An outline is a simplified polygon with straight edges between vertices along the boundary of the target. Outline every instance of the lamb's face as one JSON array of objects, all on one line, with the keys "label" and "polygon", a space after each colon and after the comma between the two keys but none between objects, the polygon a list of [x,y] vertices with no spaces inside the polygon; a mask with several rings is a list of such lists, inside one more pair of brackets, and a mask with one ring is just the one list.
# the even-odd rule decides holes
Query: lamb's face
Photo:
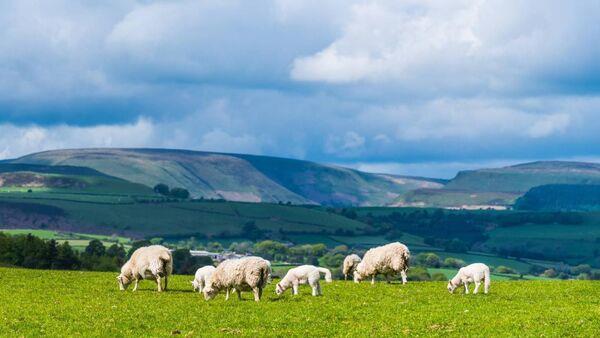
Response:
[{"label": "lamb's face", "polygon": [[205,300],[210,300],[214,299],[218,292],[218,291],[211,286],[206,286],[203,291],[204,296]]},{"label": "lamb's face", "polygon": [[122,275],[120,275],[116,277],[118,282],[119,288],[121,291],[125,291],[131,282],[130,281],[127,277],[121,274]]},{"label": "lamb's face", "polygon": [[356,269],[353,273],[353,278],[355,283],[360,283],[362,280],[363,279],[359,272]]},{"label": "lamb's face", "polygon": [[281,283],[277,283],[276,286],[275,291],[277,295],[279,295],[283,294],[285,290],[283,288],[280,284]]},{"label": "lamb's face", "polygon": [[457,286],[453,284],[451,280],[448,283],[447,288],[450,293],[453,293],[454,291],[457,287]]}]

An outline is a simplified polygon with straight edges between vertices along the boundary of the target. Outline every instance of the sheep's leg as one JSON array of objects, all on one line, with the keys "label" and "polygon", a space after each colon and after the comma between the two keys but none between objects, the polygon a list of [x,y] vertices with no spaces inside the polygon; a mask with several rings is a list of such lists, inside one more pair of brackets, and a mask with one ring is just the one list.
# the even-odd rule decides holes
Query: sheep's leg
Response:
[{"label": "sheep's leg", "polygon": [[480,286],[480,282],[475,282],[475,288],[473,292],[473,294],[477,294]]},{"label": "sheep's leg", "polygon": [[320,282],[317,281],[316,287],[317,295],[322,295],[322,291],[320,286]]},{"label": "sheep's leg", "polygon": [[163,290],[166,291],[167,291],[168,281],[168,277],[169,276],[165,275],[164,280],[164,286]]},{"label": "sheep's leg", "polygon": [[399,273],[401,273],[402,283],[402,284],[406,284],[407,282],[407,275],[405,270],[403,270]]},{"label": "sheep's leg", "polygon": [[298,293],[298,284],[296,283],[295,282],[292,286],[293,295],[297,295]]},{"label": "sheep's leg", "polygon": [[465,281],[464,284],[465,290],[465,294],[469,294],[468,284],[469,283]]},{"label": "sheep's leg", "polygon": [[344,274],[344,279],[346,282],[348,275],[347,274]]},{"label": "sheep's leg", "polygon": [[156,276],[156,280],[158,291],[159,292],[161,292],[162,291],[161,278],[160,276]]},{"label": "sheep's leg", "polygon": [[374,285],[375,283],[375,275],[373,275],[371,280],[371,284]]},{"label": "sheep's leg", "polygon": [[230,293],[230,289],[228,288],[226,288],[226,299],[225,299],[226,301],[229,300]]},{"label": "sheep's leg", "polygon": [[262,298],[263,289],[259,287],[259,298]]},{"label": "sheep's leg", "polygon": [[199,293],[202,293],[204,288],[204,282],[200,282],[198,285],[198,289]]},{"label": "sheep's leg", "polygon": [[260,301],[260,294],[259,289],[260,288],[256,287],[251,290],[253,290],[254,298],[255,301],[258,302]]},{"label": "sheep's leg", "polygon": [[238,295],[238,300],[242,300],[241,291],[241,290],[236,289],[237,297]]},{"label": "sheep's leg", "polygon": [[134,287],[132,291],[136,291],[138,287],[138,279],[135,279],[134,282]]},{"label": "sheep's leg", "polygon": [[312,296],[318,296],[319,292],[319,283],[318,281],[314,281],[310,283],[310,284],[312,291]]}]

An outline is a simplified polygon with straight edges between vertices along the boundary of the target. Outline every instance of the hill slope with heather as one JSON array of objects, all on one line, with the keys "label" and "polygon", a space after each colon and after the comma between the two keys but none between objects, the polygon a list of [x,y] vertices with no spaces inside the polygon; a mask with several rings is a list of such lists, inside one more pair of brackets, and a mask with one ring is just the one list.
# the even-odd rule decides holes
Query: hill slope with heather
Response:
[{"label": "hill slope with heather", "polygon": [[172,187],[182,187],[188,189],[193,197],[218,198],[234,201],[261,202],[291,202],[297,204],[343,205],[356,206],[386,205],[408,191],[421,188],[439,188],[443,186],[438,180],[366,173],[341,167],[326,165],[305,161],[263,156],[202,152],[182,150],[152,149],[79,149],[49,151],[28,155],[12,161],[10,163],[48,165],[64,165],[90,168],[104,174],[152,187],[159,183],[164,183]]},{"label": "hill slope with heather", "polygon": [[540,161],[499,168],[494,168],[464,171],[460,172],[441,189],[419,189],[400,196],[394,204],[400,206],[467,207],[505,207],[514,204],[517,199],[531,189],[538,186],[562,184],[577,185],[600,185],[600,164],[579,162],[547,161]]}]

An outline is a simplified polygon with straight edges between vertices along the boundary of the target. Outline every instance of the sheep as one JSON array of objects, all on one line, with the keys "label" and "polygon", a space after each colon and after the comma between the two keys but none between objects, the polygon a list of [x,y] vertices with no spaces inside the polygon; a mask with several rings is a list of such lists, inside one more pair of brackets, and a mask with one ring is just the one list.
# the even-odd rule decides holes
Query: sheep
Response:
[{"label": "sheep", "polygon": [[490,270],[488,266],[482,263],[474,263],[469,265],[458,270],[458,272],[448,283],[447,288],[450,293],[453,293],[456,288],[462,284],[464,284],[465,290],[465,294],[469,294],[468,284],[471,282],[475,282],[475,288],[473,292],[475,294],[477,294],[482,280],[484,281],[484,293],[487,294],[488,293],[491,281],[490,280]]},{"label": "sheep", "polygon": [[352,254],[347,256],[346,256],[343,262],[342,273],[343,271],[344,276],[344,280],[347,280],[348,275],[353,274],[354,270],[355,270],[357,265],[361,262],[361,258],[357,255],[356,254]]},{"label": "sheep", "polygon": [[[132,281],[135,282],[133,291],[137,291],[138,286],[139,279],[151,279],[156,281],[159,292],[167,290],[168,278],[172,273],[173,267],[173,261],[171,252],[166,247],[159,245],[153,245],[151,246],[138,248],[132,255],[130,259],[122,266],[120,275],[117,278],[120,290],[124,291]],[[164,289],[161,285],[161,279],[164,279]]]},{"label": "sheep", "polygon": [[211,276],[206,283],[203,292],[205,299],[209,300],[214,298],[219,291],[226,290],[226,300],[228,300],[230,292],[234,289],[241,301],[241,291],[253,291],[255,301],[258,302],[262,296],[262,292],[268,281],[271,270],[270,264],[265,260],[259,257],[250,256],[237,259],[232,259],[226,260],[219,264]]},{"label": "sheep", "polygon": [[312,295],[315,296],[322,295],[322,293],[319,281],[320,277],[320,273],[324,273],[326,282],[332,282],[332,279],[330,270],[325,268],[316,267],[312,265],[303,265],[290,269],[282,280],[276,284],[276,294],[279,295],[283,294],[287,289],[292,288],[292,295],[298,295],[298,288],[299,284],[309,284],[312,288]]},{"label": "sheep", "polygon": [[375,284],[375,278],[377,274],[384,274],[388,283],[390,282],[389,277],[400,272],[402,279],[402,283],[406,285],[407,279],[406,272],[409,267],[410,251],[405,245],[398,242],[394,242],[386,245],[370,249],[365,254],[362,260],[357,266],[354,272],[354,282],[358,283],[366,278],[371,277],[371,284]]},{"label": "sheep", "polygon": [[203,290],[207,280],[208,280],[216,268],[214,266],[210,265],[209,266],[205,266],[200,268],[196,271],[194,280],[191,283],[193,287],[194,291],[199,291],[201,294]]}]

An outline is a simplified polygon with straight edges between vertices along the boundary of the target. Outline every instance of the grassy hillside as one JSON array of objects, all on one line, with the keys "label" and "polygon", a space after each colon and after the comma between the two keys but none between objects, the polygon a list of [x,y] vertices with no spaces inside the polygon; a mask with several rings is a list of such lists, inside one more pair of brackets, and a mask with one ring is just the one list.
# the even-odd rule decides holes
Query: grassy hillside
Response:
[{"label": "grassy hillside", "polygon": [[549,162],[536,162],[523,164],[501,168],[491,169],[485,169],[461,172],[446,185],[446,189],[455,190],[482,191],[507,192],[518,192],[523,193],[533,187],[548,184],[600,184],[600,164],[590,163],[574,162],[547,161]]},{"label": "grassy hillside", "polygon": [[311,208],[273,204],[264,204],[233,202],[193,201],[167,202],[158,198],[153,202],[139,201],[137,197],[125,197],[117,195],[87,194],[88,195],[36,192],[0,192],[0,228],[45,228],[65,231],[107,234],[123,234],[136,237],[157,236],[221,236],[239,236],[243,226],[252,221],[259,229],[276,233],[282,231],[324,233],[345,230],[355,231],[367,225],[326,211]]},{"label": "grassy hillside", "polygon": [[153,196],[158,197],[150,188],[144,185],[109,176],[89,168],[69,166],[52,166],[0,163],[0,192],[4,193],[35,192],[50,194],[54,193],[69,194],[75,195],[96,194],[131,196],[137,195],[142,196]]},{"label": "grassy hillside", "polygon": [[591,163],[575,162],[547,161],[549,162],[535,162],[506,167],[465,171],[461,171],[441,189],[436,190],[426,189],[417,190],[399,197],[393,204],[411,206],[470,207],[485,208],[489,206],[510,206],[521,196],[531,188],[543,185],[554,184],[570,184],[587,185],[600,184],[600,164]]},{"label": "grassy hillside", "polygon": [[373,287],[367,283],[337,282],[322,284],[323,297],[309,296],[309,288],[302,286],[300,296],[292,297],[289,292],[280,297],[274,294],[274,282],[268,286],[260,303],[255,303],[246,292],[242,301],[234,298],[225,303],[223,294],[209,303],[190,289],[191,276],[176,276],[170,280],[171,290],[158,295],[152,282],[142,281],[136,293],[118,291],[114,273],[47,271],[0,268],[0,278],[11,283],[0,283],[0,299],[11,299],[0,308],[0,332],[10,336],[73,336],[159,336],[178,335],[190,337],[234,335],[239,336],[349,336],[353,337],[413,335],[470,336],[597,336],[600,323],[599,282],[585,281],[552,281],[494,282],[488,295],[449,294],[445,288],[446,282],[416,282],[405,285],[378,283]]},{"label": "grassy hillside", "polygon": [[450,208],[470,208],[474,209],[499,208],[506,207],[513,204],[520,195],[516,193],[502,192],[476,191],[441,189],[419,189],[409,192],[398,198],[392,205],[397,206],[431,207]]},{"label": "grassy hillside", "polygon": [[386,205],[407,191],[419,188],[434,188],[443,186],[438,181],[420,178],[400,177],[364,173],[349,169],[303,161],[261,156],[201,152],[181,150],[149,149],[83,149],[49,151],[30,155],[11,161],[15,163],[22,163],[48,165],[67,165],[88,167],[106,174],[151,187],[158,183],[187,188],[195,197],[220,198],[235,201],[266,202],[289,201],[293,203],[336,205]]}]

